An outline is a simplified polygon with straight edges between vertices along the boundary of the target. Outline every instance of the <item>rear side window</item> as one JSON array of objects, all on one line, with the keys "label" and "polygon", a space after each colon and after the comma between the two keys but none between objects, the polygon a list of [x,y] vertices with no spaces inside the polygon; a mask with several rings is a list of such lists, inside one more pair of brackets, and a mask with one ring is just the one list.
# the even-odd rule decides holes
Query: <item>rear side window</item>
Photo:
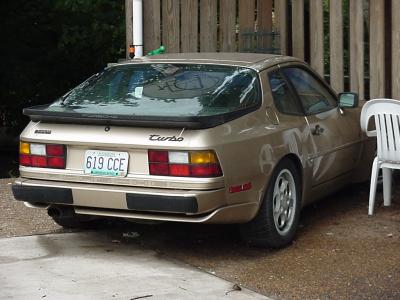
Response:
[{"label": "rear side window", "polygon": [[329,91],[326,87],[307,71],[301,68],[286,68],[282,70],[284,74],[293,85],[300,99],[302,105],[306,114],[314,114],[332,109],[337,106],[337,102],[333,95]]},{"label": "rear side window", "polygon": [[275,105],[279,112],[286,114],[297,115],[303,115],[302,111],[298,103],[291,92],[287,83],[284,79],[280,71],[276,71],[268,74],[269,82],[273,98]]}]

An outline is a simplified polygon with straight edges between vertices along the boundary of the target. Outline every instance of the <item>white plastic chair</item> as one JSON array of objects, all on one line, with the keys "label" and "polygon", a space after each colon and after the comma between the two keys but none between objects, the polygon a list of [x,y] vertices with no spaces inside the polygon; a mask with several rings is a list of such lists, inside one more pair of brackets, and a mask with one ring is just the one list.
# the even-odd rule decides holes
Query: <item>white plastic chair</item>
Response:
[{"label": "white plastic chair", "polygon": [[[383,190],[384,206],[389,206],[391,203],[392,169],[400,169],[400,101],[391,99],[374,99],[366,102],[362,109],[360,121],[361,123],[361,128],[369,137],[376,136],[377,140],[377,155],[373,162],[371,177],[368,214],[371,215],[373,214],[379,169],[382,169],[383,181]],[[375,130],[368,130],[368,124],[372,116],[375,120]]]}]

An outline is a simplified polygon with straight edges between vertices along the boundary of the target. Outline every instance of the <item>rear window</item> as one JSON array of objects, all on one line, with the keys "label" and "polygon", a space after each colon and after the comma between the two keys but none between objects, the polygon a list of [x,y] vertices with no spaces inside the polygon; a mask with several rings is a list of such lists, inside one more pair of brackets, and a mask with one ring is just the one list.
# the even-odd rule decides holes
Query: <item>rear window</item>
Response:
[{"label": "rear window", "polygon": [[145,64],[135,65],[131,64],[111,67],[100,73],[93,76],[60,99],[45,109],[51,112],[58,112],[88,114],[134,116],[163,116],[174,117],[211,116],[229,113],[258,105],[260,101],[260,90],[258,77],[255,71],[245,68],[226,66],[186,64]]}]

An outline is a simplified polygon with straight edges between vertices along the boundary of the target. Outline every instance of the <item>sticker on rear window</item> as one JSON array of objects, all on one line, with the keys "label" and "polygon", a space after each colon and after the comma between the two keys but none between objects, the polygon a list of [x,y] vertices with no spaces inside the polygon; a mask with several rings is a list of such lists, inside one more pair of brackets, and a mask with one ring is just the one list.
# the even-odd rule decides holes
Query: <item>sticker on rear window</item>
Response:
[{"label": "sticker on rear window", "polygon": [[142,98],[143,91],[143,87],[136,87],[134,91],[134,94],[136,98]]}]

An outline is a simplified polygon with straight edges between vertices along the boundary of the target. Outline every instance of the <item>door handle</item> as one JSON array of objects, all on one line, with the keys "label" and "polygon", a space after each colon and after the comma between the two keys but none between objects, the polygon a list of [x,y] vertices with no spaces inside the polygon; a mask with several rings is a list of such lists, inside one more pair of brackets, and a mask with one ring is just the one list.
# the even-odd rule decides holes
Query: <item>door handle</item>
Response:
[{"label": "door handle", "polygon": [[324,127],[323,129],[320,125],[316,125],[314,129],[312,130],[312,134],[315,135],[321,135],[324,131]]}]

